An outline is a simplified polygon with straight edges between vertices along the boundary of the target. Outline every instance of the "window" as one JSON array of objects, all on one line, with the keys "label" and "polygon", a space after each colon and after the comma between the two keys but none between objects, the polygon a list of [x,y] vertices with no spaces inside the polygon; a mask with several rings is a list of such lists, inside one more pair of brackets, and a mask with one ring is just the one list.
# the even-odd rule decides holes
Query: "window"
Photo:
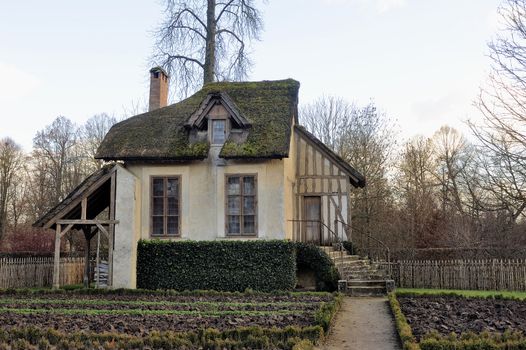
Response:
[{"label": "window", "polygon": [[226,138],[226,120],[222,119],[216,119],[212,120],[212,144],[222,144],[225,142]]},{"label": "window", "polygon": [[257,233],[257,179],[255,175],[246,176],[234,175],[228,175],[226,178],[226,189],[227,199],[226,207],[227,235],[234,236],[255,236]]},{"label": "window", "polygon": [[179,230],[180,204],[179,200],[180,196],[180,177],[153,177],[151,183],[151,236],[177,236],[180,234]]}]

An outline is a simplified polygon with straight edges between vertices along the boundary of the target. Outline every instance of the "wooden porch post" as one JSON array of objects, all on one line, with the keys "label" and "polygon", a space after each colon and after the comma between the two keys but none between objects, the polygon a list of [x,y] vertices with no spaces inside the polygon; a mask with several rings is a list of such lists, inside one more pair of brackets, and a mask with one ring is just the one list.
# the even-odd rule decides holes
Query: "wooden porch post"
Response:
[{"label": "wooden porch post", "polygon": [[53,276],[53,289],[58,289],[60,286],[60,252],[61,230],[61,225],[57,223],[56,227],[55,242],[55,248]]},{"label": "wooden porch post", "polygon": [[90,278],[89,279],[90,271],[90,255],[91,239],[93,235],[91,231],[91,227],[86,225],[82,228],[85,238],[85,258],[84,275],[83,282],[84,288],[89,288]]}]

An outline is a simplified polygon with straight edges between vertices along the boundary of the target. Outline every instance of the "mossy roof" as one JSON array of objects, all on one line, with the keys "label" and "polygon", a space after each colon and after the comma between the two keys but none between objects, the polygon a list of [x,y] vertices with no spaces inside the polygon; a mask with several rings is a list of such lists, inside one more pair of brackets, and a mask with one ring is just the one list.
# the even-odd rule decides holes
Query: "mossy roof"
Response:
[{"label": "mossy roof", "polygon": [[240,143],[228,138],[220,153],[220,157],[227,158],[281,158],[288,157],[292,118],[296,118],[299,82],[291,79],[286,80],[253,82],[224,82],[207,84],[199,91],[183,101],[127,119],[113,126],[107,134],[97,152],[96,158],[108,160],[159,161],[178,161],[196,159],[203,159],[208,156],[209,146],[208,142],[190,142],[189,129],[184,126],[209,94],[226,93],[236,107],[251,123],[246,140]]}]

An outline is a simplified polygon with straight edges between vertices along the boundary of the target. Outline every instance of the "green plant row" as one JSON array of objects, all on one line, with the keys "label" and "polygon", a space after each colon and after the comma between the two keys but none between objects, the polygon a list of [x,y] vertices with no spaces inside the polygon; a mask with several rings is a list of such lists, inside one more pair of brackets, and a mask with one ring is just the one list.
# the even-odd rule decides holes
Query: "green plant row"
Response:
[{"label": "green plant row", "polygon": [[114,333],[87,333],[83,332],[71,333],[64,333],[51,329],[44,330],[34,327],[15,328],[8,330],[0,329],[0,348],[17,350],[22,349],[55,349],[59,350],[74,349],[80,350],[89,349],[141,349],[145,348],[154,349],[227,349],[231,350],[252,349],[264,349],[307,350],[312,349],[312,345],[317,343],[324,337],[324,330],[319,326],[307,327],[264,328],[256,327],[242,327],[222,332],[214,329],[207,329],[194,332],[153,332],[143,337]]},{"label": "green plant row", "polygon": [[21,304],[25,305],[42,304],[80,305],[87,306],[118,305],[149,306],[185,306],[206,307],[212,309],[218,309],[222,306],[227,307],[251,307],[255,308],[270,307],[303,307],[311,305],[313,303],[299,302],[284,302],[280,301],[272,302],[243,302],[201,301],[189,302],[167,301],[157,301],[135,300],[126,301],[122,300],[93,300],[71,299],[31,299],[9,298],[0,298],[0,304]]},{"label": "green plant row", "polygon": [[343,297],[344,296],[340,294],[336,294],[333,300],[329,302],[322,303],[320,307],[316,312],[314,316],[316,324],[322,327],[325,332],[327,332],[331,325],[337,312],[339,311]]},{"label": "green plant row", "polygon": [[137,271],[137,284],[139,288],[187,290],[208,289],[227,291],[243,291],[249,288],[260,291],[291,290],[296,286],[296,252],[294,243],[286,241],[186,241],[182,242],[154,240],[141,240],[138,244]]},{"label": "green plant row", "polygon": [[300,298],[309,296],[323,298],[331,298],[331,293],[325,292],[302,292],[278,290],[274,290],[269,292],[259,291],[248,288],[243,291],[222,291],[202,289],[194,290],[186,290],[180,291],[169,289],[128,289],[124,288],[108,289],[82,288],[78,288],[70,289],[66,287],[58,289],[44,288],[24,288],[16,289],[14,288],[0,289],[0,296],[6,295],[25,296],[52,295],[93,295],[97,296],[112,295],[143,296],[168,296],[172,297],[183,296],[213,296],[217,297],[242,298],[249,296],[260,296],[264,297],[271,296],[280,296],[294,298]]},{"label": "green plant row", "polygon": [[314,313],[311,311],[289,310],[255,311],[239,310],[160,310],[138,309],[116,309],[112,310],[98,309],[66,309],[54,308],[50,309],[38,308],[0,308],[0,313],[29,314],[39,314],[43,313],[48,314],[73,315],[182,315],[212,317],[219,317],[228,315],[245,316],[259,316],[282,315],[293,315]]},{"label": "green plant row", "polygon": [[412,332],[412,330],[401,310],[400,305],[396,297],[395,293],[390,293],[388,296],[391,309],[394,316],[397,330],[404,350],[420,350],[420,347],[417,341]]},{"label": "green plant row", "polygon": [[423,350],[472,350],[476,349],[485,350],[522,350],[526,349],[526,339],[521,332],[506,332],[502,334],[485,332],[478,334],[472,333],[470,332],[459,336],[453,333],[448,336],[439,335],[436,331],[425,336],[420,342],[420,348]]}]

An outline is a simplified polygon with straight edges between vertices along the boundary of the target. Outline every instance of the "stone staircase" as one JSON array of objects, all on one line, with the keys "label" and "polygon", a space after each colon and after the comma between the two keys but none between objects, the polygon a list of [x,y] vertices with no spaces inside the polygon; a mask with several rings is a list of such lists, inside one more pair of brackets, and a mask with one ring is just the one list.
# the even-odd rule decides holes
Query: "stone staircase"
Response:
[{"label": "stone staircase", "polygon": [[357,255],[351,255],[345,250],[341,251],[332,247],[319,247],[325,251],[335,264],[340,274],[341,279],[339,283],[338,289],[343,292],[352,296],[374,296],[385,295],[394,289],[394,282],[388,278],[388,273],[385,267],[381,266],[380,262],[371,262],[368,258]]}]

